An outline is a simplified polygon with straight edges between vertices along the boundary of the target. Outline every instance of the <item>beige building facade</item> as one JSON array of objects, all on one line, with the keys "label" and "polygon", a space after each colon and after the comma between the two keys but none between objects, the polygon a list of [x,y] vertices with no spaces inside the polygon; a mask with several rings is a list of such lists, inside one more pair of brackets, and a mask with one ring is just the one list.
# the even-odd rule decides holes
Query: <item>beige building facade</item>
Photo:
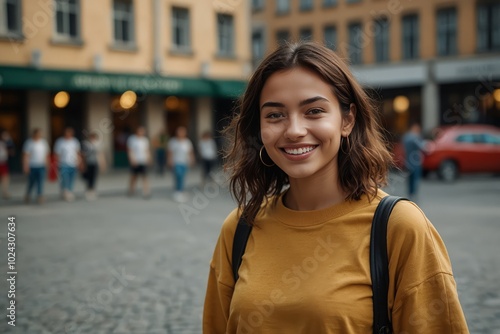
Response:
[{"label": "beige building facade", "polygon": [[405,131],[411,121],[421,122],[426,131],[440,125],[470,123],[486,123],[500,126],[500,1],[464,0],[431,0],[427,1],[393,0],[282,0],[271,1],[254,0],[252,4],[252,55],[254,67],[271,50],[285,41],[312,40],[323,43],[338,52],[351,63],[352,72],[376,98],[381,100],[381,110],[386,127],[397,136]]},{"label": "beige building facade", "polygon": [[154,138],[163,130],[171,136],[178,126],[186,126],[191,140],[196,141],[204,131],[216,132],[226,116],[230,114],[234,99],[242,92],[251,69],[249,5],[246,1],[220,0],[207,1],[183,0],[0,0],[0,127],[8,130],[19,148],[34,127],[40,128],[51,143],[62,134],[64,127],[71,126],[76,130],[77,137],[82,140],[92,131],[98,132],[109,160],[117,167],[126,165],[125,143],[127,136],[139,126],[145,126],[149,137]]}]

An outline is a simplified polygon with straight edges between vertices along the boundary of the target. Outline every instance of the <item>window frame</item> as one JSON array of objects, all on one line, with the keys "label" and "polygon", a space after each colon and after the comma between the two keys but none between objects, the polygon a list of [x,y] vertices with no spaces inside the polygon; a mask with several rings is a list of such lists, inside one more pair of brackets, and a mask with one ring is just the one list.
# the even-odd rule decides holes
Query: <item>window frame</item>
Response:
[{"label": "window frame", "polygon": [[[477,52],[494,52],[500,50],[500,3],[478,3],[476,7],[476,48]],[[484,8],[484,17],[481,17]],[[484,41],[483,45],[480,44]]]},{"label": "window frame", "polygon": [[[358,65],[363,63],[363,49],[361,46],[361,40],[363,32],[363,27],[362,22],[352,22],[348,24],[348,51],[349,58],[351,65]],[[356,36],[352,35],[354,28],[359,28]],[[357,47],[357,51],[353,53],[352,48]],[[359,41],[353,43],[357,37]],[[352,53],[356,55],[356,57],[352,57]]]},{"label": "window frame", "polygon": [[[54,0],[54,19],[53,42],[60,43],[78,44],[82,44],[81,37],[81,0],[74,0],[74,5],[68,2],[72,0]],[[71,15],[74,15],[75,19],[75,34],[71,36]],[[60,11],[62,16],[63,24],[62,30],[69,30],[67,31],[59,32],[59,28],[58,19]]]},{"label": "window frame", "polygon": [[323,0],[322,2],[322,6],[323,8],[327,8],[336,7],[338,4],[338,0]]},{"label": "window frame", "polygon": [[[337,49],[338,41],[338,35],[337,26],[332,24],[323,27],[323,44],[330,49],[334,51],[338,50]],[[328,40],[327,37],[327,32],[333,32],[333,36],[332,40]]]},{"label": "window frame", "polygon": [[[113,0],[112,5],[113,5],[112,16],[112,29],[113,47],[121,49],[136,49],[135,24],[135,17],[134,4],[133,0]],[[116,26],[118,21],[123,24],[123,22],[128,22],[128,30],[129,40],[123,40],[123,26],[121,31],[122,37],[121,39],[117,39],[117,33]],[[115,6],[120,3],[126,3],[129,7],[129,11],[120,11],[117,17],[117,9]]]},{"label": "window frame", "polygon": [[[0,25],[0,38],[5,37],[11,39],[23,39],[24,37],[22,29],[22,1],[18,0],[0,0],[0,22],[3,22]],[[9,12],[7,8],[9,2],[14,6],[15,13],[13,18],[16,26],[15,29],[9,29]]]},{"label": "window frame", "polygon": [[[278,45],[282,45],[286,43],[290,40],[291,36],[290,31],[287,29],[277,29],[275,33],[276,44]],[[284,39],[279,37],[286,35],[286,38]]]},{"label": "window frame", "polygon": [[[276,3],[276,15],[285,15],[289,13],[290,11],[290,0],[276,0],[275,5]],[[286,6],[283,5],[287,4],[286,5]]]},{"label": "window frame", "polygon": [[[301,42],[306,42],[315,40],[314,39],[314,31],[312,27],[310,26],[304,26],[299,29],[299,38]],[[305,38],[303,37],[306,36]]]},{"label": "window frame", "polygon": [[[171,6],[171,27],[172,31],[171,38],[171,47],[172,51],[180,53],[192,53],[191,34],[191,15],[189,8],[185,7],[175,6]],[[178,44],[177,41],[177,37],[184,40],[182,43]],[[175,14],[179,14],[181,13],[186,14],[186,16],[182,18]],[[183,36],[177,36],[177,32],[178,33]]]},{"label": "window frame", "polygon": [[[217,13],[217,57],[226,58],[235,58],[235,32],[234,15],[229,14],[225,13]],[[224,35],[226,35],[226,32],[229,32],[229,37],[221,38]]]},{"label": "window frame", "polygon": [[373,21],[373,24],[380,29],[377,34],[377,29],[374,38],[374,43],[375,63],[381,63],[388,62],[390,59],[390,23],[389,19],[385,17],[381,17]]},{"label": "window frame", "polygon": [[312,0],[299,0],[299,10],[302,11],[312,11],[314,6],[314,1]]},{"label": "window frame", "polygon": [[[401,46],[402,44],[402,59],[407,60],[412,60],[420,58],[420,22],[419,15],[415,13],[403,15],[401,23],[402,29],[401,39],[402,38]],[[409,30],[406,28],[410,27]]]},{"label": "window frame", "polygon": [[[457,54],[458,40],[457,10],[455,7],[449,7],[447,8],[443,8],[438,10],[436,16],[436,34],[437,52],[436,52],[438,56],[452,56]],[[440,20],[443,21],[440,24]]]}]

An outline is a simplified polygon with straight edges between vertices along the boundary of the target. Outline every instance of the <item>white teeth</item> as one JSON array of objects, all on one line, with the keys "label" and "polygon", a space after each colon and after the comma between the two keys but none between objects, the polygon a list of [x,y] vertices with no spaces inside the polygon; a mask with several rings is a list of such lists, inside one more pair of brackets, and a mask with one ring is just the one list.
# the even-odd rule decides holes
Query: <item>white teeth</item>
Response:
[{"label": "white teeth", "polygon": [[315,148],[314,146],[309,146],[311,147],[306,147],[295,149],[285,149],[285,152],[289,154],[296,155],[304,154],[305,153],[309,152]]}]

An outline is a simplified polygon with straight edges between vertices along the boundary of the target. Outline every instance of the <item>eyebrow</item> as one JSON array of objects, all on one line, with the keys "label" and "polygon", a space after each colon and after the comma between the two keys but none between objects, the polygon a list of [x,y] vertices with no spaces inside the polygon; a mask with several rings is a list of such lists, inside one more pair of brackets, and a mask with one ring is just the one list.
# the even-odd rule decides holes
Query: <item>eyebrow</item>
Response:
[{"label": "eyebrow", "polygon": [[[314,96],[316,97],[309,98],[302,101],[299,104],[300,107],[319,101],[326,101],[328,102],[329,100],[323,97],[319,96]],[[282,103],[278,102],[274,102],[270,101],[265,103],[261,106],[261,110],[266,107],[284,107],[286,106]]]}]

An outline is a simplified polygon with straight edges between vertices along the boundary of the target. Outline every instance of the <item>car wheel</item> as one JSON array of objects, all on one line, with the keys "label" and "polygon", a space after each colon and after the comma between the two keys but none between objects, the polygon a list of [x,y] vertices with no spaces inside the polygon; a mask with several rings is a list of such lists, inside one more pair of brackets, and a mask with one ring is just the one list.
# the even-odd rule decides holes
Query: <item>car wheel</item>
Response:
[{"label": "car wheel", "polygon": [[451,182],[456,180],[458,177],[458,168],[457,163],[451,160],[445,160],[440,164],[438,172],[439,177],[443,180],[447,182]]}]

